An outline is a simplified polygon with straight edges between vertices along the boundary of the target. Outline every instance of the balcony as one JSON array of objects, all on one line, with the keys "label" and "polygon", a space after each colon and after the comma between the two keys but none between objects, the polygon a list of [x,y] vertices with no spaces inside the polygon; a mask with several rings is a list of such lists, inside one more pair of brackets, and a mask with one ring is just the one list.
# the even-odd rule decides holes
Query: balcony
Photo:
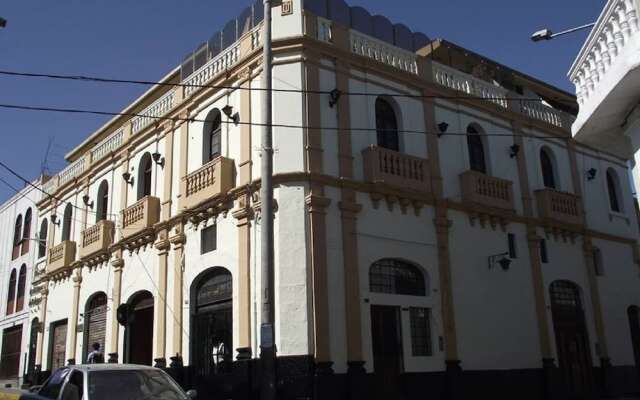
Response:
[{"label": "balcony", "polygon": [[576,138],[587,143],[616,153],[622,156],[628,156],[630,146],[620,126],[629,112],[637,103],[637,94],[640,90],[640,31],[638,21],[638,0],[609,0],[575,60],[568,74],[569,78],[575,85],[577,98],[580,109],[577,120],[573,127],[573,133]]},{"label": "balcony", "polygon": [[113,241],[114,227],[113,221],[103,220],[91,227],[86,229],[81,233],[82,237],[81,245],[79,251],[79,258],[85,258],[107,250]]},{"label": "balcony", "polygon": [[465,93],[470,96],[485,99],[493,103],[499,108],[522,114],[532,119],[537,120],[569,131],[574,120],[574,116],[546,105],[542,100],[538,101],[526,100],[521,95],[494,84],[434,61],[433,64],[433,79],[435,83],[453,90]]},{"label": "balcony", "polygon": [[150,196],[146,196],[121,212],[122,226],[122,233],[124,238],[133,236],[152,226],[159,221],[160,211],[160,201],[158,198]]},{"label": "balcony", "polygon": [[537,205],[540,218],[554,223],[572,225],[583,225],[583,213],[581,199],[579,196],[569,193],[561,192],[551,189],[543,189],[535,192]]},{"label": "balcony", "polygon": [[372,145],[362,150],[363,158],[364,176],[366,181],[372,183],[382,183],[400,187],[430,192],[431,190],[428,160],[421,158],[400,153],[395,151]]},{"label": "balcony", "polygon": [[468,205],[486,207],[494,209],[514,211],[513,183],[511,181],[490,176],[474,171],[469,170],[460,175],[462,192],[462,201]]},{"label": "balcony", "polygon": [[185,190],[181,204],[181,208],[191,208],[217,196],[226,193],[234,187],[234,163],[232,159],[222,157],[218,157],[183,178],[185,185]]},{"label": "balcony", "polygon": [[75,261],[76,249],[76,243],[71,241],[65,241],[49,249],[46,270],[47,273],[54,273],[65,268],[70,266]]}]

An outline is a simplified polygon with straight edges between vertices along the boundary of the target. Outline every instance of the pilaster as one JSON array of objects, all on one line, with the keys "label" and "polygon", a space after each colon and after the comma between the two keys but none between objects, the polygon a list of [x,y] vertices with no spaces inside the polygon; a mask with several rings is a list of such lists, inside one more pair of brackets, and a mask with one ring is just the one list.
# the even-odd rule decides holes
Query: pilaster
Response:
[{"label": "pilaster", "polygon": [[170,243],[167,237],[167,231],[164,230],[158,233],[158,241],[155,243],[155,247],[158,251],[158,281],[157,288],[158,292],[154,297],[156,313],[154,322],[155,356],[154,354],[155,367],[166,367],[166,322],[167,304],[166,300],[167,294],[167,281],[168,259],[168,252],[170,248]]},{"label": "pilaster", "polygon": [[49,291],[48,288],[49,281],[44,281],[44,287],[41,291],[40,313],[39,316],[39,324],[37,336],[36,355],[36,359],[35,363],[38,370],[42,368],[42,360],[44,345],[44,334],[47,318],[47,303]]},{"label": "pilaster", "polygon": [[122,257],[122,250],[118,249],[114,255],[114,259],[110,262],[113,268],[114,280],[112,298],[113,298],[112,305],[110,325],[110,335],[109,356],[108,363],[118,363],[119,337],[119,323],[117,319],[117,309],[121,303],[121,293],[122,273],[124,266],[124,261]]},{"label": "pilaster", "polygon": [[72,278],[73,286],[73,298],[71,315],[69,321],[67,336],[67,346],[66,353],[68,357],[68,364],[71,365],[75,364],[77,345],[77,327],[79,307],[79,298],[82,280],[82,267],[76,267]]},{"label": "pilaster", "polygon": [[183,232],[184,228],[183,224],[176,225],[176,234],[169,239],[174,249],[173,283],[172,304],[172,308],[174,311],[174,316],[172,339],[172,362],[178,364],[182,364],[183,328],[183,285],[184,257],[184,245],[186,241],[186,237]]}]

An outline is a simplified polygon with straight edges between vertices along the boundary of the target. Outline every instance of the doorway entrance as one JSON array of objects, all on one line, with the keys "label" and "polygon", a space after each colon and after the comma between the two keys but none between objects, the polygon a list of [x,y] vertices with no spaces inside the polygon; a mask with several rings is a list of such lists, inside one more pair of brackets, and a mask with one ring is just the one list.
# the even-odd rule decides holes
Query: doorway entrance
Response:
[{"label": "doorway entrance", "polygon": [[48,362],[49,370],[52,372],[59,368],[64,366],[66,362],[66,350],[67,328],[67,319],[59,321],[53,322],[50,326],[49,349],[49,364]]},{"label": "doorway entrance", "polygon": [[371,305],[371,320],[374,372],[375,376],[376,388],[374,392],[378,398],[382,399],[389,398],[398,398],[400,391],[400,377],[403,371],[403,350],[400,317],[400,307],[391,306]]},{"label": "doorway entrance", "polygon": [[579,289],[574,283],[567,281],[556,281],[551,284],[550,290],[551,306],[559,364],[570,399],[578,399],[589,398],[593,392],[592,381],[592,364],[588,334]]},{"label": "doorway entrance", "polygon": [[144,365],[152,365],[153,357],[153,329],[154,307],[154,300],[152,294],[147,291],[142,291],[132,296],[129,302],[129,309],[130,311],[125,332],[125,363]]},{"label": "doorway entrance", "polygon": [[231,368],[233,359],[232,335],[233,329],[232,306],[232,277],[230,272],[224,268],[212,268],[195,281],[192,293],[193,312],[192,317],[193,337],[192,346],[193,362],[197,375],[201,377],[228,372]]},{"label": "doorway entrance", "polygon": [[18,377],[21,352],[22,329],[22,325],[5,329],[4,330],[2,336],[2,354],[0,360],[0,378],[6,379],[9,378],[14,378]]}]

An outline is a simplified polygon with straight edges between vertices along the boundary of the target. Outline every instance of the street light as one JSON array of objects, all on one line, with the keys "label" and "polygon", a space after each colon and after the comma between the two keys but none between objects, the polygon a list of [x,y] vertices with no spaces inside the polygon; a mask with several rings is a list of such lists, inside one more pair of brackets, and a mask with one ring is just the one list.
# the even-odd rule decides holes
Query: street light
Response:
[{"label": "street light", "polygon": [[0,17],[0,28],[5,28],[7,23],[7,22],[4,18]]},{"label": "street light", "polygon": [[594,22],[560,32],[554,33],[549,29],[544,29],[537,31],[532,34],[531,39],[534,42],[545,40],[550,40],[556,37],[589,28],[593,27],[596,23]]}]

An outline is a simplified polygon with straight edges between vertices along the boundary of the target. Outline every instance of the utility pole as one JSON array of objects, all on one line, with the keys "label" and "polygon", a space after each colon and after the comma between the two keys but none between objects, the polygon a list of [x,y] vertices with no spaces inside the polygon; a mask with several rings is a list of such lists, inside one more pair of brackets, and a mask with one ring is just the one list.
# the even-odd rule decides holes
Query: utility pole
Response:
[{"label": "utility pole", "polygon": [[264,125],[262,134],[261,153],[261,185],[260,190],[261,212],[261,281],[262,295],[260,356],[262,369],[261,400],[273,400],[277,398],[276,385],[276,350],[275,343],[273,287],[274,275],[273,182],[272,113],[272,52],[271,27],[272,19],[271,0],[264,0],[263,59],[263,86],[262,109]]}]

